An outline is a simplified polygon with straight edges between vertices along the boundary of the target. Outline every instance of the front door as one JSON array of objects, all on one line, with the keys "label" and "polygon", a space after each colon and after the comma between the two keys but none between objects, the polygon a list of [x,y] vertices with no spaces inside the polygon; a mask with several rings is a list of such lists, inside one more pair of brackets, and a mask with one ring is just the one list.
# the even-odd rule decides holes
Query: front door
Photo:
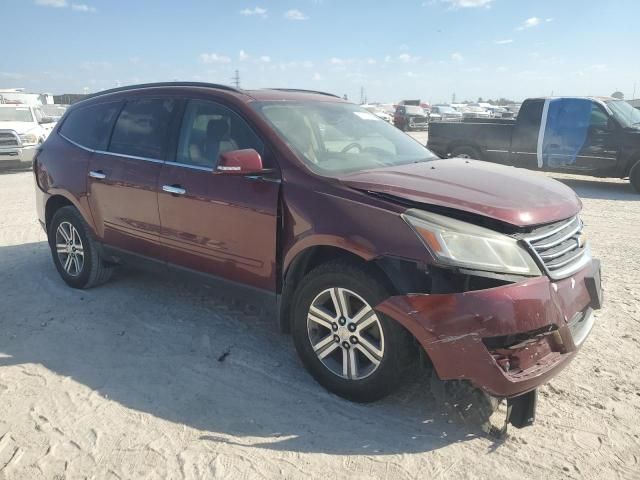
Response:
[{"label": "front door", "polygon": [[263,143],[245,121],[235,112],[223,105],[208,101],[190,100],[185,108],[175,160],[166,162],[162,167],[158,184],[158,201],[161,227],[160,234],[165,258],[169,263],[275,293],[276,281],[276,240],[278,201],[280,184],[278,176],[237,176],[216,174],[215,169],[220,154],[226,151],[253,148],[262,155],[266,166],[271,167]]},{"label": "front door", "polygon": [[98,233],[106,245],[150,257],[158,257],[160,253],[159,243],[160,221],[158,210],[157,186],[165,155],[169,126],[176,108],[175,100],[151,98],[127,101],[116,122],[108,150],[95,152],[90,161],[88,188],[91,210]]}]

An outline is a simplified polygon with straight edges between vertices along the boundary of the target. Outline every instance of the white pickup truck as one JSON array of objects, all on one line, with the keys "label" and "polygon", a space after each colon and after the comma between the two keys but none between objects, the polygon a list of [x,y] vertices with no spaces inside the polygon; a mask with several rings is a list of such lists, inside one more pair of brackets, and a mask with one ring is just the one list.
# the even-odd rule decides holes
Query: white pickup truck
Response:
[{"label": "white pickup truck", "polygon": [[0,167],[14,167],[27,166],[31,164],[37,148],[45,140],[55,124],[55,120],[44,115],[40,107],[36,106],[15,104],[0,104]]}]

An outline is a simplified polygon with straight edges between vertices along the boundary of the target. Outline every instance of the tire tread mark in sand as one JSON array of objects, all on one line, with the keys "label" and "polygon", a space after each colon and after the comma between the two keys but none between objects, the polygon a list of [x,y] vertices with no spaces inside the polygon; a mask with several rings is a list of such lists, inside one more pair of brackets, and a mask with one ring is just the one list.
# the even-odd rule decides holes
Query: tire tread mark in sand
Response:
[{"label": "tire tread mark in sand", "polygon": [[[14,441],[9,432],[7,432],[0,437],[0,472],[3,472],[16,458],[21,451],[21,449],[15,445]],[[4,453],[8,451],[12,451],[8,456]]]}]

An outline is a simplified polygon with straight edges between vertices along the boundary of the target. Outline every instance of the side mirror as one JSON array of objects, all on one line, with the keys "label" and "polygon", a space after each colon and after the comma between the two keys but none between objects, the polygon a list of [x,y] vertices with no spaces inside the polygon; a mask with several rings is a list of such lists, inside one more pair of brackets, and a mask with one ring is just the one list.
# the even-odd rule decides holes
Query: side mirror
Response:
[{"label": "side mirror", "polygon": [[221,153],[216,170],[216,173],[223,174],[240,175],[255,174],[263,171],[263,166],[260,154],[255,149],[244,149]]}]

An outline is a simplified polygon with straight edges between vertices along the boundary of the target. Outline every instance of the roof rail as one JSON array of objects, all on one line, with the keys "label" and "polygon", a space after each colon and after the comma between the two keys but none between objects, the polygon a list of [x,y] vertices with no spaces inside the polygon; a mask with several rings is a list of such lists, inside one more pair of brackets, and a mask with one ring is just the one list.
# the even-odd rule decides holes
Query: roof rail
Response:
[{"label": "roof rail", "polygon": [[140,84],[131,85],[105,90],[88,95],[82,100],[93,98],[98,96],[120,92],[130,90],[158,87],[172,87],[176,86],[183,87],[194,87],[213,88],[236,92],[237,93],[244,93],[242,90],[226,85],[203,82],[182,82],[177,81],[173,82],[163,82]]},{"label": "roof rail", "polygon": [[269,88],[268,90],[282,91],[287,92],[295,92],[308,93],[317,94],[334,97],[337,98],[342,98],[337,95],[331,93],[320,91],[303,89],[287,88]]}]

